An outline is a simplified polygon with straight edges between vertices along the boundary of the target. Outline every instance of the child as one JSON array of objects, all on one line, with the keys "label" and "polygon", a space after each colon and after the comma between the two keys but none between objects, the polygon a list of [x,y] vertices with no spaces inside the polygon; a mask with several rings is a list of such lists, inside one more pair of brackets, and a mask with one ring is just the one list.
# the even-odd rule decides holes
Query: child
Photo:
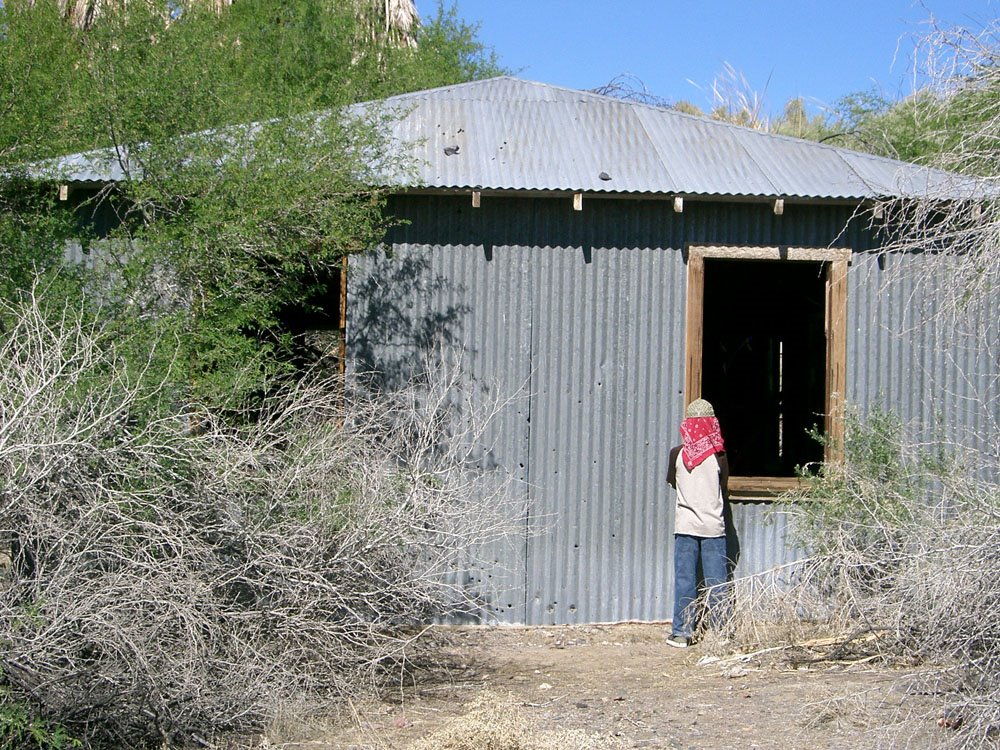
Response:
[{"label": "child", "polygon": [[722,596],[720,586],[728,580],[729,567],[723,503],[728,502],[728,482],[729,468],[719,424],[711,404],[702,398],[689,403],[680,431],[683,442],[670,450],[667,482],[678,491],[674,530],[674,567],[675,589],[672,633],[666,642],[673,647],[684,648],[690,645],[694,623],[694,604],[697,594],[697,567],[700,559],[704,578],[704,584],[709,590],[707,609],[711,622],[717,622],[721,614]]}]

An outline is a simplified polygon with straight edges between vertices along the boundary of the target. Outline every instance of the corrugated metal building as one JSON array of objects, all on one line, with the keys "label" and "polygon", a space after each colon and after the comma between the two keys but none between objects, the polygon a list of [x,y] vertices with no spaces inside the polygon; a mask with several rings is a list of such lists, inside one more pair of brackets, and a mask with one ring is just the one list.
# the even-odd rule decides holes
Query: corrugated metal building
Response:
[{"label": "corrugated metal building", "polygon": [[[383,175],[386,182],[403,185],[390,201],[390,212],[403,219],[380,249],[349,262],[346,311],[347,365],[356,371],[378,370],[387,384],[408,377],[424,353],[461,352],[463,380],[469,392],[511,397],[483,447],[483,465],[514,476],[511,504],[522,532],[486,552],[487,564],[456,572],[456,581],[479,598],[483,620],[536,624],[668,619],[671,613],[673,493],[666,484],[666,459],[687,402],[702,394],[717,406],[733,468],[733,539],[740,553],[736,576],[753,575],[798,557],[787,515],[768,498],[791,482],[795,465],[824,460],[823,449],[805,435],[811,427],[837,438],[844,406],[888,408],[939,435],[982,434],[1000,415],[984,415],[979,404],[1000,402],[998,366],[974,338],[985,328],[998,340],[996,309],[967,338],[915,319],[928,258],[884,254],[868,220],[871,203],[885,198],[977,196],[978,185],[955,175],[602,96],[504,77],[359,104],[356,113],[387,112],[391,137],[413,161],[405,175]],[[54,165],[62,180],[83,185],[122,179],[127,155],[104,151],[67,157]]]},{"label": "corrugated metal building", "polygon": [[483,618],[516,623],[567,623],[670,618],[673,493],[665,483],[666,459],[687,402],[702,393],[717,405],[736,474],[732,520],[740,551],[737,576],[754,574],[797,558],[786,515],[765,495],[788,484],[794,463],[823,459],[822,450],[804,438],[805,427],[816,426],[835,436],[844,404],[889,407],[910,421],[954,430],[976,430],[978,414],[961,411],[972,388],[996,389],[995,364],[970,362],[967,371],[983,374],[979,383],[958,382],[930,331],[898,338],[911,290],[886,288],[882,277],[897,264],[921,265],[921,257],[884,257],[861,209],[879,198],[972,193],[974,186],[951,174],[609,98],[505,77],[398,97],[384,103],[400,115],[394,136],[416,156],[417,170],[389,208],[404,220],[380,251],[350,264],[346,329],[349,365],[399,378],[440,341],[462,352],[464,378],[471,387],[516,395],[496,427],[488,462],[516,475],[525,533],[492,551],[493,565],[462,573],[465,585],[480,596]]}]

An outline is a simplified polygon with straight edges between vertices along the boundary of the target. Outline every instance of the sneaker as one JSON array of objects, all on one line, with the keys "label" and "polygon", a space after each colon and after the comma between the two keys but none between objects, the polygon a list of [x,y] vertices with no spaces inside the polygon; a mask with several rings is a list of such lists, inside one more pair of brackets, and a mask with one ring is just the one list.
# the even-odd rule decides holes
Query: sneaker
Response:
[{"label": "sneaker", "polygon": [[689,638],[679,635],[671,635],[666,640],[667,645],[677,648],[687,648],[689,645]]}]

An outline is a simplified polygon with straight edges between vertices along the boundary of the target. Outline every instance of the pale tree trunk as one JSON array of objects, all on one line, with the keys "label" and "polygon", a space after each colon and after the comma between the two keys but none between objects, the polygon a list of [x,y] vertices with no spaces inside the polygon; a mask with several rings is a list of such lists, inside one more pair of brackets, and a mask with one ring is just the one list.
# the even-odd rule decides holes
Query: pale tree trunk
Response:
[{"label": "pale tree trunk", "polygon": [[75,27],[83,29],[90,28],[109,3],[98,0],[58,0],[59,7],[61,15]]},{"label": "pale tree trunk", "polygon": [[[401,46],[416,46],[415,33],[420,20],[414,0],[346,0],[356,6],[356,11],[369,27],[373,40],[386,41]],[[86,29],[91,27],[102,14],[125,9],[131,0],[57,0],[61,15],[76,28]],[[221,13],[236,0],[185,0],[184,5],[206,4]],[[137,0],[141,2],[151,2],[155,0]],[[158,1],[158,5],[167,5]]]},{"label": "pale tree trunk", "polygon": [[382,5],[383,24],[381,30],[387,40],[401,46],[416,46],[415,31],[420,22],[417,9],[413,0],[368,0],[368,4],[373,6],[377,3]]}]

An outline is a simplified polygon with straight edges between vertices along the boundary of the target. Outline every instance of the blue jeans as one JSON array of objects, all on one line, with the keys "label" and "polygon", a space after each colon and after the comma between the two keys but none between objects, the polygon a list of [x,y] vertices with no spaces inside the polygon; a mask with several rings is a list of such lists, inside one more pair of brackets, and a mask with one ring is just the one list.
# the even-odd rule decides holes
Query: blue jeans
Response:
[{"label": "blue jeans", "polygon": [[710,626],[718,626],[725,621],[725,609],[728,605],[726,588],[729,570],[727,555],[727,541],[725,536],[708,538],[674,534],[674,573],[675,587],[672,634],[687,637],[691,636],[695,624],[698,562],[700,558],[704,585],[708,590],[706,605]]}]

